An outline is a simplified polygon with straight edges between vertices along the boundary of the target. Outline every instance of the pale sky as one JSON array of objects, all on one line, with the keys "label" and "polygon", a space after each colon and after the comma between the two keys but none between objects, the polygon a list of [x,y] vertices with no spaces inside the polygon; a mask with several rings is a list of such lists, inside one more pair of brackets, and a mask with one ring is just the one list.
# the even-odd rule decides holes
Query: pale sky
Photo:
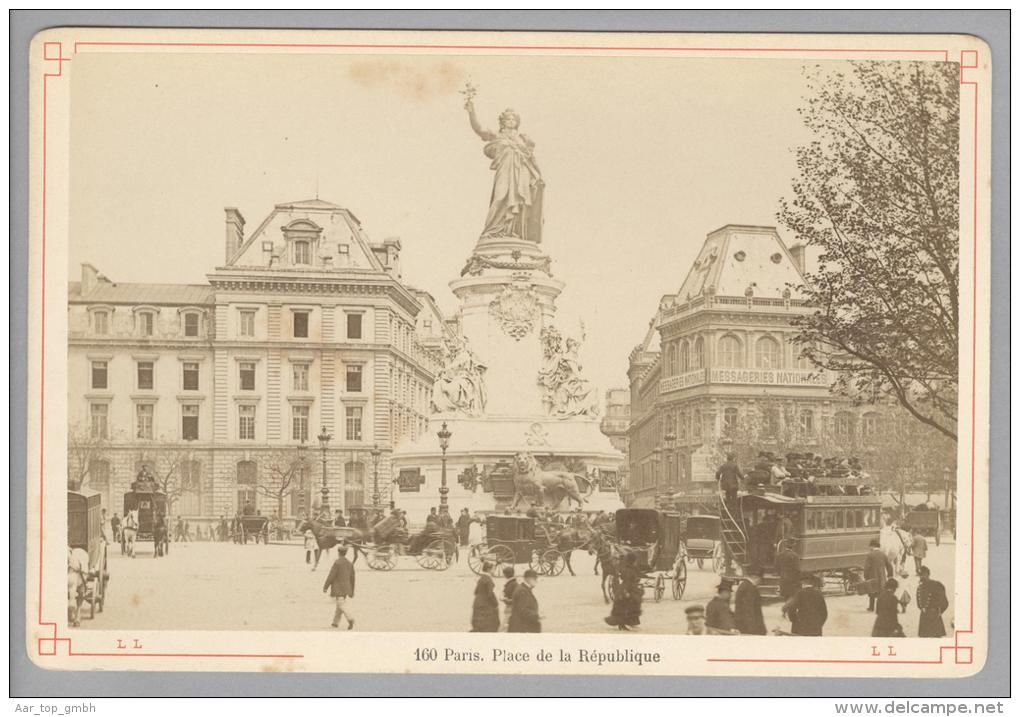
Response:
[{"label": "pale sky", "polygon": [[808,139],[795,111],[805,90],[798,60],[430,56],[273,55],[223,54],[77,54],[72,83],[71,194],[71,277],[86,260],[114,281],[204,283],[206,273],[224,262],[224,206],[239,207],[251,233],[278,203],[318,196],[352,210],[375,242],[394,235],[402,239],[403,280],[431,292],[447,313],[457,308],[447,283],[458,276],[482,228],[493,178],[480,141],[470,130],[459,91],[469,77],[479,90],[475,102],[482,124],[495,130],[499,111],[512,106],[522,117],[521,131],[531,137],[546,184],[543,249],[553,257],[553,275],[567,283],[559,302],[559,325],[569,336],[583,317],[587,335],[581,361],[600,389],[625,385],[628,354],[641,339],[662,295],[677,292],[707,233],[727,223],[775,225],[779,198],[788,192],[796,170],[792,147]]}]

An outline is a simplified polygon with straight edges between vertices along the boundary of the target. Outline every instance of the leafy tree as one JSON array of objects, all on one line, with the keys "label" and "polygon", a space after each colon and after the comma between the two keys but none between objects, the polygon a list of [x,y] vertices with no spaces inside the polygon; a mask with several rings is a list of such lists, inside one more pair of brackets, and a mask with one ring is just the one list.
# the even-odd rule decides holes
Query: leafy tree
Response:
[{"label": "leafy tree", "polygon": [[819,253],[819,266],[805,275],[804,297],[816,308],[812,314],[795,320],[801,353],[817,367],[837,373],[836,392],[862,401],[891,394],[912,417],[955,440],[957,431],[959,266],[958,247],[958,180],[959,81],[957,64],[928,62],[855,62],[835,67],[815,66],[807,69],[809,93],[800,115],[815,138],[796,150],[799,175],[793,184],[793,197],[782,200],[778,220]]}]

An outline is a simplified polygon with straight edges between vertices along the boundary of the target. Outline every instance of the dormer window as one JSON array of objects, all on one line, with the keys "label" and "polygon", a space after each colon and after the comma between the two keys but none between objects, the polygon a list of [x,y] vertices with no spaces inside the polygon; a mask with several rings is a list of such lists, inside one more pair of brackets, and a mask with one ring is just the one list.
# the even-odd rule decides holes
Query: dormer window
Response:
[{"label": "dormer window", "polygon": [[150,337],[154,335],[155,317],[154,311],[141,311],[136,314],[136,325],[139,336]]},{"label": "dormer window", "polygon": [[200,315],[196,312],[189,312],[184,314],[184,335],[187,337],[199,337]]},{"label": "dormer window", "polygon": [[294,257],[294,264],[299,265],[311,265],[311,246],[309,241],[303,240],[298,240],[293,243]]},{"label": "dormer window", "polygon": [[97,310],[92,313],[93,325],[93,330],[94,334],[104,336],[109,334],[109,312],[105,310]]}]

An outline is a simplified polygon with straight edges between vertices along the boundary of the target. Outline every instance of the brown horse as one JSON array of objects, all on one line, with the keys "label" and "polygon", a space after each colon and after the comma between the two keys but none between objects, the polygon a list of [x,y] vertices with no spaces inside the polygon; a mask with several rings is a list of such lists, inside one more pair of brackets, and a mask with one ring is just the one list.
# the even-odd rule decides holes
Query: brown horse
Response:
[{"label": "brown horse", "polygon": [[304,534],[307,529],[311,531],[316,540],[317,548],[314,552],[314,564],[312,570],[316,569],[322,555],[338,544],[351,546],[354,550],[353,564],[357,562],[359,554],[365,552],[361,544],[367,542],[368,536],[361,530],[354,528],[343,529],[350,535],[344,538],[338,538],[332,524],[321,522],[315,519],[305,519],[298,527],[298,532]]}]

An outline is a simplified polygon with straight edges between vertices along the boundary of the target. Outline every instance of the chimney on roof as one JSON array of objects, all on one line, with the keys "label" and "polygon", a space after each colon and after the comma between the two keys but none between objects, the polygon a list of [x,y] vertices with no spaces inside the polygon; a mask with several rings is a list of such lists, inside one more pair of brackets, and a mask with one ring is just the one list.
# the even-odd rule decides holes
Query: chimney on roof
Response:
[{"label": "chimney on roof", "polygon": [[789,247],[788,250],[795,266],[801,274],[804,274],[806,270],[805,265],[806,246],[800,242]]},{"label": "chimney on roof", "polygon": [[81,294],[84,296],[89,294],[97,286],[100,276],[98,271],[91,263],[81,263],[82,272],[81,277]]},{"label": "chimney on roof", "polygon": [[225,207],[226,230],[225,245],[225,261],[229,262],[244,241],[244,229],[245,221],[238,209],[231,207]]}]

